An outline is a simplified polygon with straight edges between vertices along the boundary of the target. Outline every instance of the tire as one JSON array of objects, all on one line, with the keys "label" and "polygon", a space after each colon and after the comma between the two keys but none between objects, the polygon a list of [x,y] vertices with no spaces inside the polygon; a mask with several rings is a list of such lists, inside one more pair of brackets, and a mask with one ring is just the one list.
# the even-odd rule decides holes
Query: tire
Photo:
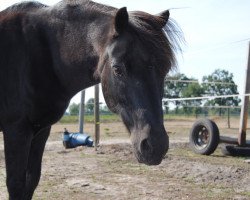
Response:
[{"label": "tire", "polygon": [[232,146],[234,145],[226,145],[222,147],[221,150],[223,155],[230,156],[237,156],[250,157],[250,147]]},{"label": "tire", "polygon": [[216,149],[219,143],[219,130],[216,124],[212,120],[206,119],[200,119],[195,122],[190,132],[189,139],[190,147],[195,153],[205,155],[209,155],[213,153]]}]

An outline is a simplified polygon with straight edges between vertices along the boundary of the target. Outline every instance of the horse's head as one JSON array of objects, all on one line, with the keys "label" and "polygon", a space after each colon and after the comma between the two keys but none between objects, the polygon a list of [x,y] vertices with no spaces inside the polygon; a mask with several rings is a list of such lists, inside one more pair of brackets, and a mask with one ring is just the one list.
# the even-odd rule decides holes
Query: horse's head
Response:
[{"label": "horse's head", "polygon": [[174,63],[174,56],[172,47],[163,29],[168,22],[169,12],[166,11],[156,16],[141,12],[131,12],[129,15],[126,8],[122,8],[116,13],[110,32],[110,39],[106,45],[105,52],[100,59],[99,68],[101,75],[101,80],[104,97],[109,108],[114,112],[120,115],[125,125],[130,133],[135,154],[139,162],[151,165],[160,164],[169,147],[168,137],[163,124],[163,118],[162,103],[164,79],[166,74]]}]

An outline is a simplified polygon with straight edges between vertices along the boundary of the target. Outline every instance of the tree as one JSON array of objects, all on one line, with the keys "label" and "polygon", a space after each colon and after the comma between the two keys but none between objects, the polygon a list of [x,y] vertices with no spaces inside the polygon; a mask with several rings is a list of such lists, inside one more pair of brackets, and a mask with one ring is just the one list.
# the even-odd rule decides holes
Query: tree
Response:
[{"label": "tree", "polygon": [[69,107],[69,114],[72,115],[78,115],[79,113],[79,108],[80,104],[72,103]]},{"label": "tree", "polygon": [[[206,95],[216,96],[221,95],[230,95],[239,94],[237,88],[237,86],[233,80],[233,74],[228,72],[229,71],[217,69],[211,75],[205,76],[203,78],[203,83],[202,85],[204,89]],[[205,105],[216,106],[238,106],[241,100],[237,97],[229,97],[227,98],[218,98],[206,101]],[[222,114],[222,110],[220,108],[220,115]]]},{"label": "tree", "polygon": [[94,102],[95,102],[94,98],[89,98],[85,106],[87,112],[92,113],[94,112]]},{"label": "tree", "polygon": [[[203,96],[204,92],[204,90],[198,82],[196,83],[191,83],[186,87],[182,93],[182,96],[185,97],[199,97]],[[197,115],[199,111],[200,113],[201,108],[197,108],[202,104],[202,100],[197,99],[191,100],[183,101],[182,106],[183,104],[185,113],[190,113],[195,112]],[[194,108],[191,107],[193,106]]]},{"label": "tree", "polygon": [[[182,81],[187,81],[191,79],[187,78],[185,74],[182,74],[178,73],[172,76],[168,76],[165,78],[164,87],[164,98],[178,98],[182,97],[182,92],[188,85],[188,83],[186,82],[179,82]],[[173,101],[176,107],[176,112],[177,112],[179,107],[181,104],[181,102],[179,101]],[[168,102],[164,102],[166,103],[164,105],[166,110],[168,110]]]},{"label": "tree", "polygon": [[[198,92],[198,90],[201,89],[201,88],[198,83],[199,82],[195,83],[192,82],[197,81],[193,78],[188,78],[185,74],[181,74],[179,73],[172,76],[167,76],[165,80],[164,87],[164,97],[167,98],[175,98],[190,97],[200,95],[201,92]],[[177,112],[179,107],[183,106],[187,106],[187,103],[190,107],[191,106],[193,101],[194,103],[196,100],[192,101],[190,102],[192,103],[188,103],[188,101],[174,101],[173,103],[175,104],[176,108],[176,112]],[[164,107],[165,105],[165,110],[169,111],[168,110],[168,102],[165,102]],[[196,87],[199,87],[199,89],[198,88]]]}]

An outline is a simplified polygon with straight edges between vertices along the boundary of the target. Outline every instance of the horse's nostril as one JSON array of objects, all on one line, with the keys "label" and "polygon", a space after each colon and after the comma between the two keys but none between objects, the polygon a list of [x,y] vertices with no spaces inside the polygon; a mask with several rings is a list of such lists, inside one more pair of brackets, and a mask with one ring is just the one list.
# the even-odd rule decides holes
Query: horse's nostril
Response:
[{"label": "horse's nostril", "polygon": [[150,144],[149,143],[148,139],[145,139],[141,141],[141,153],[145,152],[146,153],[150,153],[152,150],[152,148]]}]

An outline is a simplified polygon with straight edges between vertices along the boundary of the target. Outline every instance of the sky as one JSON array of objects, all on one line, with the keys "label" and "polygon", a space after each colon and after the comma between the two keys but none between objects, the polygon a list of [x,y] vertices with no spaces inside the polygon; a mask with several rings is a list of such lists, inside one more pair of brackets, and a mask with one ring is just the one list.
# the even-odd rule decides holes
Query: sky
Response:
[{"label": "sky", "polygon": [[[201,81],[203,76],[211,74],[216,69],[225,69],[234,74],[234,80],[238,86],[238,91],[243,94],[250,37],[250,0],[204,0],[200,1],[196,0],[113,0],[95,0],[97,2],[113,6],[118,8],[126,6],[129,11],[136,10],[141,10],[152,14],[156,14],[166,9],[170,9],[170,16],[177,21],[183,32],[186,42],[183,46],[183,50],[182,54],[178,55],[178,72],[183,73],[189,77],[193,77]],[[18,0],[0,0],[0,10],[20,1]],[[91,88],[86,90],[86,101],[90,98],[94,96],[94,90]],[[53,0],[40,0],[40,2],[51,6],[59,1]],[[72,100],[72,102],[80,102],[80,96],[78,93]],[[104,101],[102,95],[101,96],[101,101]]]}]

